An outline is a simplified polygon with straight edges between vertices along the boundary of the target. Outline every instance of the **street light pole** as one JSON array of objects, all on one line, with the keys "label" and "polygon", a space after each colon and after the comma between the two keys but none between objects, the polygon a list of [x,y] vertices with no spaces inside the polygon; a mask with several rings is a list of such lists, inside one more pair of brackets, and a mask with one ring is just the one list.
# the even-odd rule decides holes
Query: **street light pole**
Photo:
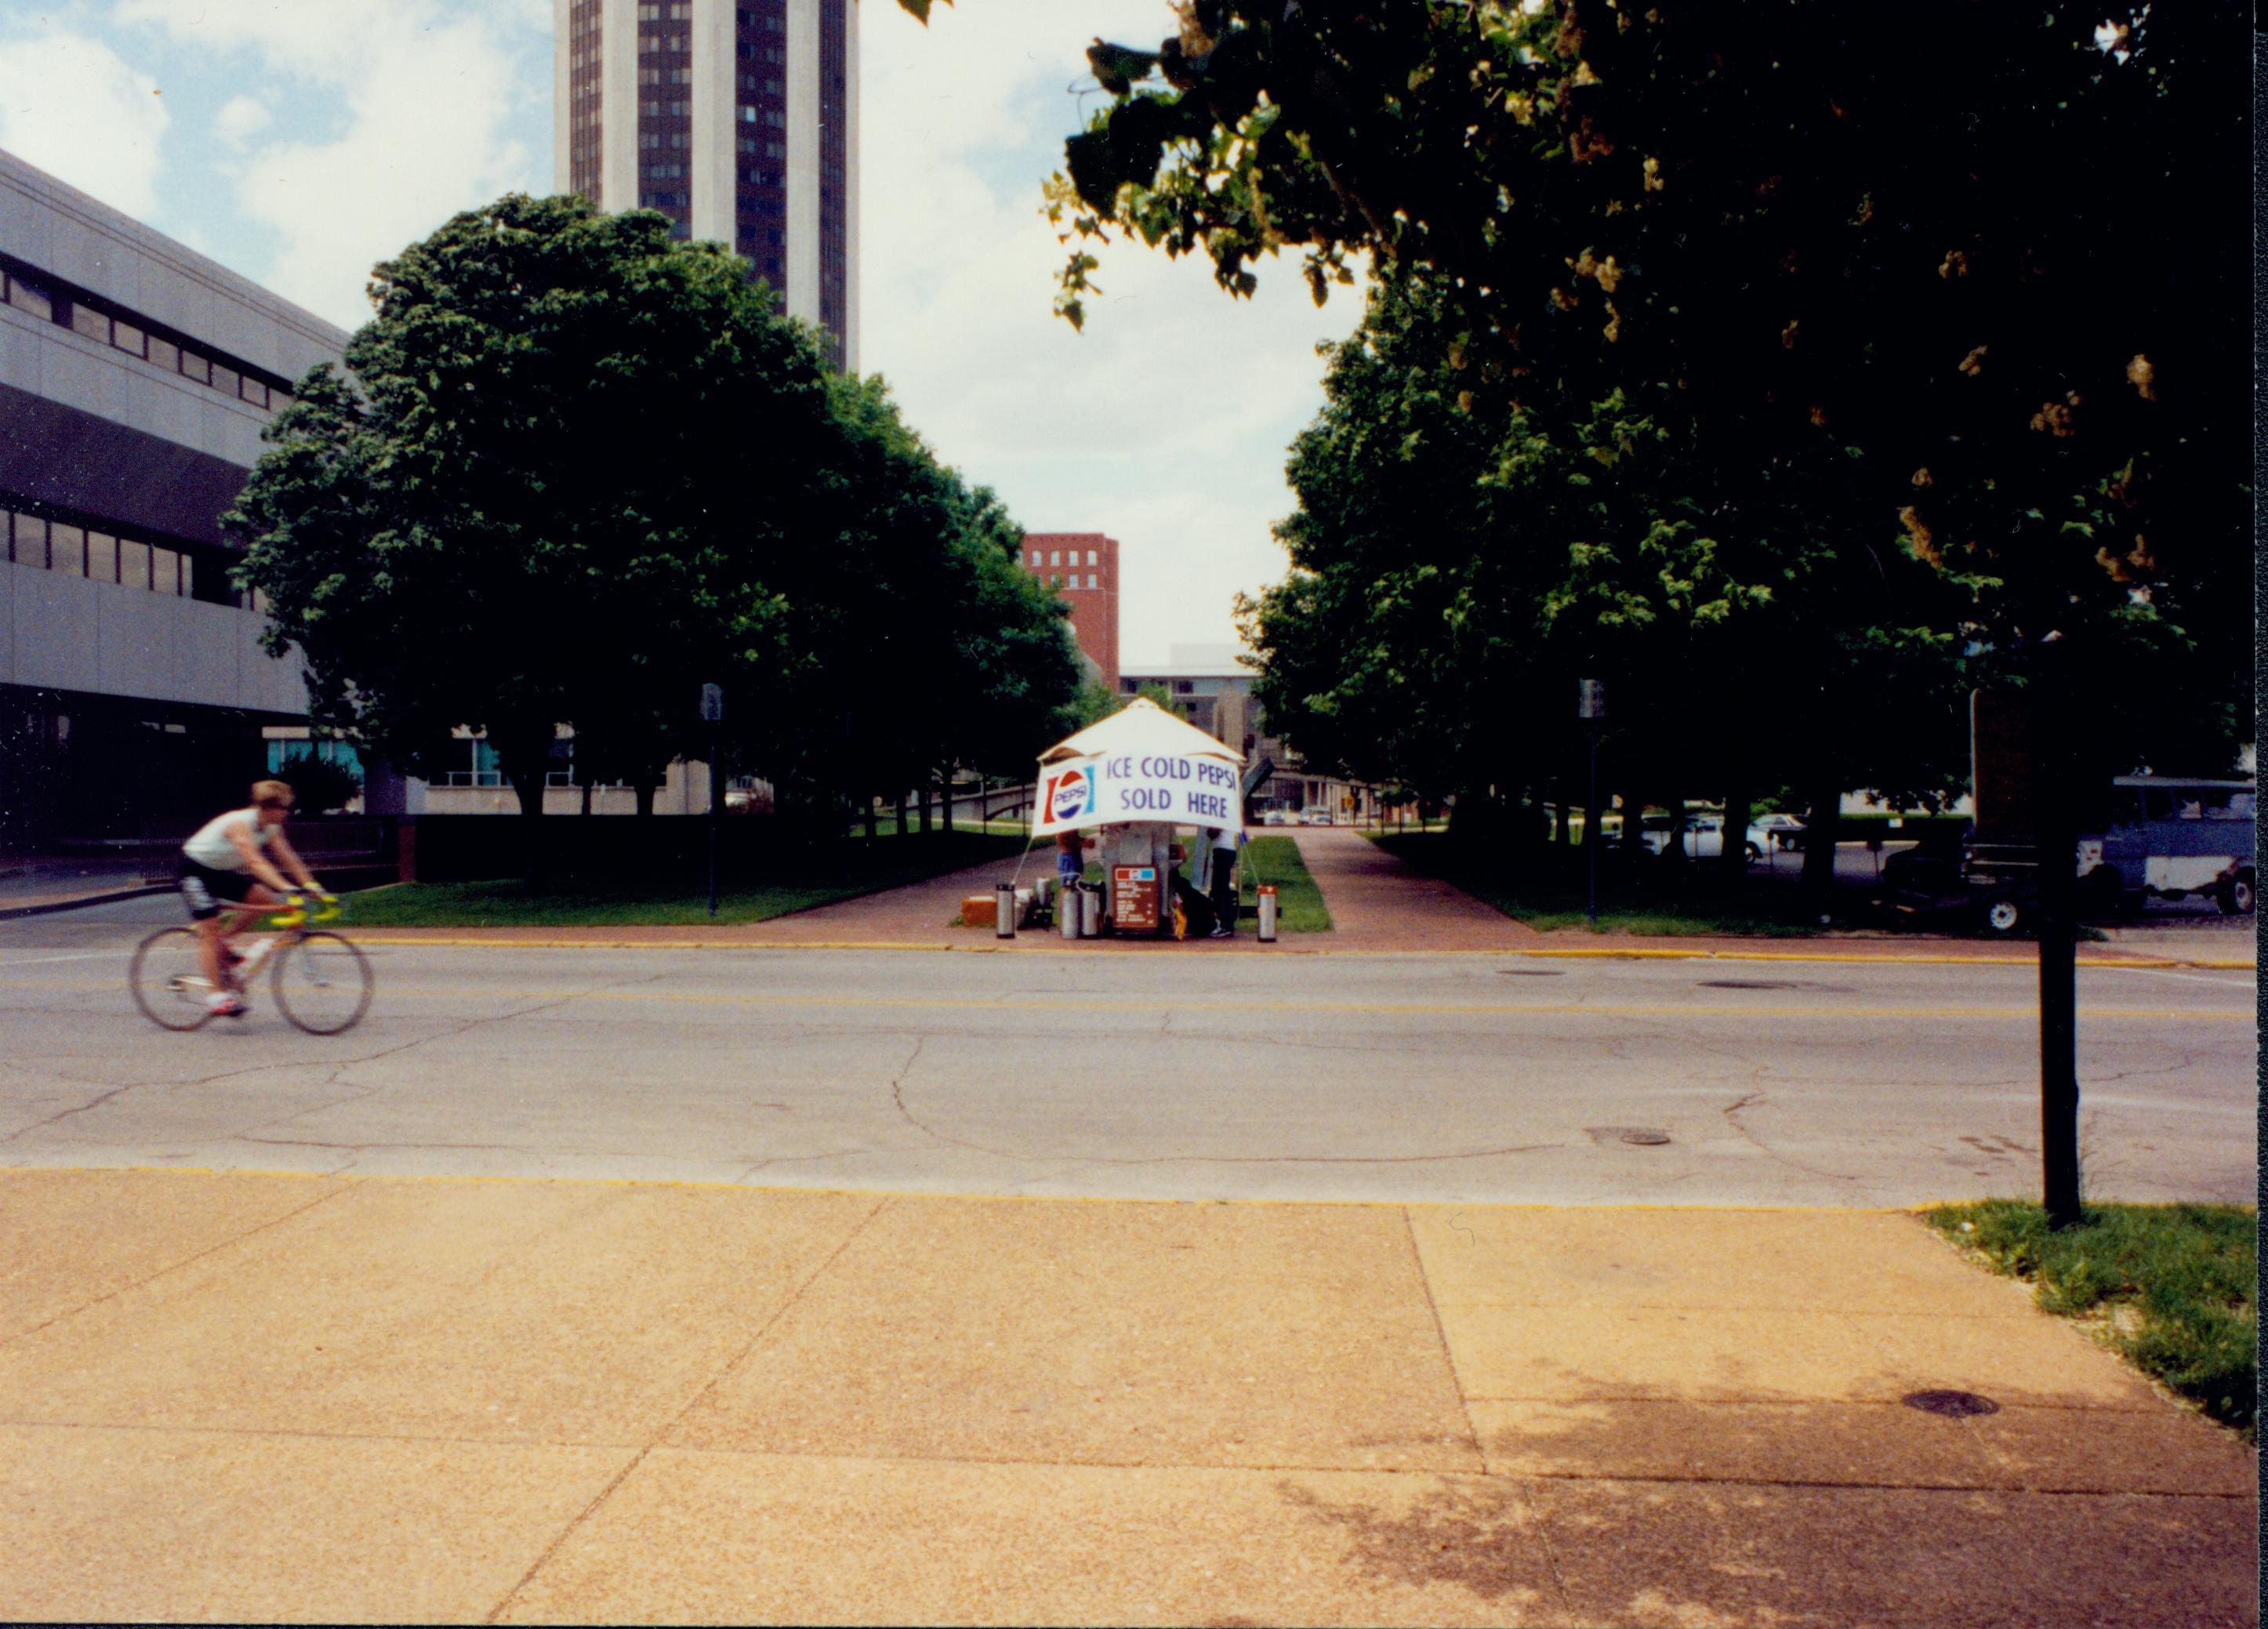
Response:
[{"label": "street light pole", "polygon": [[1587,876],[1587,923],[1594,930],[1596,926],[1598,891],[1598,854],[1602,821],[1597,777],[1597,750],[1600,723],[1606,715],[1605,687],[1602,681],[1586,679],[1579,682],[1579,718],[1585,721],[1588,752],[1588,783],[1584,842]]},{"label": "street light pole", "polygon": [[709,770],[711,778],[708,841],[708,916],[713,920],[718,913],[717,862],[718,813],[725,798],[719,750],[719,726],[723,714],[723,692],[720,685],[705,682],[702,688],[700,715],[710,726]]}]

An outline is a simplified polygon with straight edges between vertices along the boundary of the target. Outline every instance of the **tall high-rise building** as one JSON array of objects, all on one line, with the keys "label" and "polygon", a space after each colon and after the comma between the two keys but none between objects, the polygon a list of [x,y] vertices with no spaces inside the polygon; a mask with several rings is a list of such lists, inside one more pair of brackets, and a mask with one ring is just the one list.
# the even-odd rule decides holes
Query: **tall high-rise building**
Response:
[{"label": "tall high-rise building", "polygon": [[555,0],[555,165],[559,190],[580,193],[604,210],[652,207],[671,217],[676,236],[728,242],[784,297],[786,313],[820,325],[830,337],[833,363],[846,372],[858,367],[858,6],[854,0]]}]

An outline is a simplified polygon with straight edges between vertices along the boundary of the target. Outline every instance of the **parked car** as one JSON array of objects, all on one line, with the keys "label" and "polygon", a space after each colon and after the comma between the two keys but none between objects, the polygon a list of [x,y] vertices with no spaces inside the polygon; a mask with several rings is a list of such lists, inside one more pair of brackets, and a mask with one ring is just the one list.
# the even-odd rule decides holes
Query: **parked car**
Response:
[{"label": "parked car", "polygon": [[[1725,822],[1721,815],[1696,814],[1687,816],[1681,825],[1681,845],[1687,857],[1698,859],[1719,859],[1723,853]],[[1674,823],[1669,816],[1646,816],[1638,839],[1648,853],[1658,856],[1668,852]],[[1748,827],[1744,837],[1747,860],[1750,863],[1762,859],[1773,845],[1774,829],[1759,822]]]},{"label": "parked car", "polygon": [[1762,852],[1800,851],[1803,849],[1808,823],[1802,817],[1785,813],[1771,813],[1756,817],[1749,827],[1749,841]]},{"label": "parked car", "polygon": [[1312,808],[1304,812],[1300,818],[1302,824],[1312,826],[1329,826],[1334,823],[1333,817],[1328,809]]},{"label": "parked car", "polygon": [[1916,844],[1888,855],[1881,863],[1877,904],[1902,915],[1924,916],[1970,905],[1970,893],[1966,866],[1967,833],[1942,827],[1930,829]]},{"label": "parked car", "polygon": [[1284,826],[1292,823],[1292,815],[1286,811],[1279,808],[1272,808],[1263,812],[1262,823],[1267,826]]}]

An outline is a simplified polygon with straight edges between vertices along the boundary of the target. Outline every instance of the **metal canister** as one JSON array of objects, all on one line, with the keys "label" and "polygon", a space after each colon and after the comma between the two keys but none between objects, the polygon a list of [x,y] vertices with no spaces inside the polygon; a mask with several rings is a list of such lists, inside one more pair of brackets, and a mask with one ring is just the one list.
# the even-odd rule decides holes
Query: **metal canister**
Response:
[{"label": "metal canister", "polygon": [[1082,885],[1078,890],[1080,896],[1080,937],[1099,938],[1103,918],[1104,896],[1100,887]]},{"label": "metal canister", "polygon": [[1004,881],[996,885],[996,937],[1004,940],[1012,939],[1016,936],[1017,918],[1017,905],[1015,888],[1012,882]]},{"label": "metal canister", "polygon": [[1278,916],[1278,891],[1275,884],[1261,883],[1256,886],[1257,914],[1258,919],[1257,938],[1260,942],[1271,943],[1277,940]]},{"label": "metal canister", "polygon": [[1066,940],[1074,940],[1081,935],[1081,889],[1074,883],[1066,881],[1057,890],[1057,923],[1060,936]]}]

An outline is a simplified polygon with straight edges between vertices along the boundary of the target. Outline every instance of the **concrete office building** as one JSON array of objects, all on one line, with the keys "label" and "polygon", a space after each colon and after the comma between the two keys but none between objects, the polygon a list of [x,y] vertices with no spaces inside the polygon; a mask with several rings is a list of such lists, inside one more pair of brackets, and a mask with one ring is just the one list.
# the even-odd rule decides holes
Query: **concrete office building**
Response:
[{"label": "concrete office building", "polygon": [[1101,534],[1032,534],[1026,536],[1025,562],[1027,569],[1054,589],[1071,608],[1071,620],[1080,650],[1094,667],[1093,677],[1110,689],[1119,689],[1119,545],[1116,540]]},{"label": "concrete office building", "polygon": [[783,297],[786,313],[825,329],[837,369],[855,372],[858,364],[858,7],[854,0],[555,0],[555,161],[559,190],[581,194],[604,210],[654,208],[671,217],[677,236],[729,243]]},{"label": "concrete office building", "polygon": [[8,154],[0,153],[0,852],[45,852],[64,839],[166,833],[240,800],[269,761],[262,727],[304,724],[307,707],[298,658],[269,659],[256,644],[264,619],[227,580],[235,550],[217,525],[263,448],[259,432],[308,367],[340,357],[347,334]]}]

